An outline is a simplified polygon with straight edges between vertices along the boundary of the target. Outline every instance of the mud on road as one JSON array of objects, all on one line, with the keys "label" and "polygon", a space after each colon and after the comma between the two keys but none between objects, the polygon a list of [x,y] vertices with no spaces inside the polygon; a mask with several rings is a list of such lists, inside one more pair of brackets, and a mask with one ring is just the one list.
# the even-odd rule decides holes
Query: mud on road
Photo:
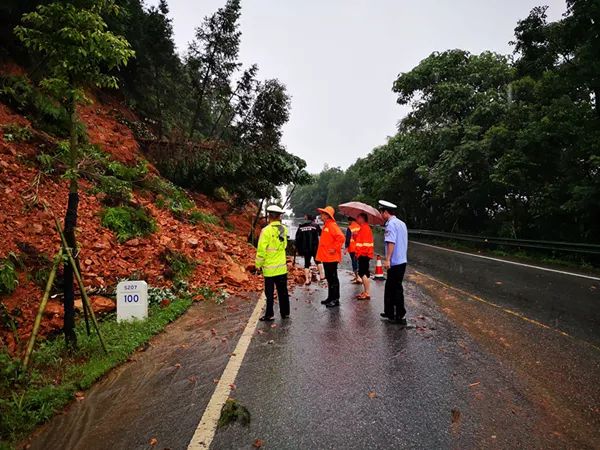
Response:
[{"label": "mud on road", "polygon": [[152,339],[145,349],[136,352],[128,362],[112,371],[85,393],[85,398],[70,405],[64,413],[58,415],[35,433],[27,444],[31,444],[31,449],[49,450],[84,449],[90,450],[121,449],[125,450],[153,448],[186,449],[190,440],[220,376],[255,304],[258,295],[254,295],[251,299],[228,298],[223,306],[207,302],[195,304],[179,319],[168,326],[164,332]]}]

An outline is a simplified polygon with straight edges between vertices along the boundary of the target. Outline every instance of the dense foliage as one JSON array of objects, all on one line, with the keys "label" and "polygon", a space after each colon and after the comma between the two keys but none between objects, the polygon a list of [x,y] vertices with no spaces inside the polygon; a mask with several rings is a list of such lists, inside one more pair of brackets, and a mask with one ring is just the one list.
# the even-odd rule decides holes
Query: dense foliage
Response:
[{"label": "dense foliage", "polygon": [[[163,148],[152,153],[153,161],[174,183],[210,194],[223,187],[239,202],[277,195],[277,185],[300,182],[306,178],[304,161],[287,152],[281,143],[281,129],[289,118],[290,99],[283,84],[277,80],[258,80],[258,66],[242,67],[238,57],[241,36],[239,21],[242,12],[239,0],[227,0],[224,6],[203,20],[196,29],[195,38],[181,58],[176,50],[167,2],[163,0],[156,6],[146,7],[142,0],[114,0],[113,14],[102,14],[108,32],[124,37],[135,54],[127,66],[108,73],[118,81],[127,102],[143,120],[143,124],[132,124],[142,140],[152,139]],[[40,5],[53,6],[48,0],[8,0],[0,6],[2,35],[0,57],[7,57],[27,67],[32,78],[40,78],[48,69],[45,59],[31,58],[11,31],[20,23],[22,15],[33,11]],[[19,97],[12,86],[20,86],[15,80],[0,79],[0,97],[22,109],[29,104],[33,117],[48,130],[49,112],[61,120],[65,114],[61,111],[46,111],[51,105],[37,99],[38,92],[28,93],[27,102]],[[90,0],[69,0],[55,3],[75,11],[84,10],[90,4]],[[8,83],[11,90],[5,93],[1,86]],[[60,123],[49,124],[60,130]],[[143,149],[151,144],[144,142]]]},{"label": "dense foliage", "polygon": [[[398,204],[403,218],[413,227],[527,238],[600,242],[600,99],[600,5],[594,0],[570,0],[564,18],[557,22],[547,22],[546,8],[536,8],[516,26],[513,59],[487,51],[476,56],[460,49],[433,53],[409,72],[400,74],[392,86],[400,105],[411,105],[412,111],[400,121],[397,134],[344,172],[325,171],[316,177],[317,183],[298,188],[292,197],[292,206],[298,215],[312,208],[305,199],[318,198],[320,203],[334,203],[343,191],[343,201],[357,198],[372,202],[385,198]],[[350,193],[325,180],[333,175],[338,186],[356,186]]]}]

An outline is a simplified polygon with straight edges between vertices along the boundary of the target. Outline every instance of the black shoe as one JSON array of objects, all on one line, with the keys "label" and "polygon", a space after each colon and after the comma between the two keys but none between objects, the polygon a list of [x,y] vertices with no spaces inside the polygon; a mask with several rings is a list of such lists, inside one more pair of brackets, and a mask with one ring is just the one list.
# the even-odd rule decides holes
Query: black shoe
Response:
[{"label": "black shoe", "polygon": [[265,316],[267,315],[260,317],[259,320],[260,321],[266,322],[270,322],[274,320],[274,317],[272,316]]},{"label": "black shoe", "polygon": [[380,313],[381,318],[384,319],[389,319],[389,316],[385,313]]},{"label": "black shoe", "polygon": [[284,320],[289,318],[289,314],[285,315],[281,315],[281,318]]},{"label": "black shoe", "polygon": [[327,308],[338,307],[340,306],[340,302],[337,300],[333,301],[330,301],[325,304],[325,305]]},{"label": "black shoe", "polygon": [[324,299],[326,300],[321,301],[321,304],[325,305],[331,301],[328,299]]}]

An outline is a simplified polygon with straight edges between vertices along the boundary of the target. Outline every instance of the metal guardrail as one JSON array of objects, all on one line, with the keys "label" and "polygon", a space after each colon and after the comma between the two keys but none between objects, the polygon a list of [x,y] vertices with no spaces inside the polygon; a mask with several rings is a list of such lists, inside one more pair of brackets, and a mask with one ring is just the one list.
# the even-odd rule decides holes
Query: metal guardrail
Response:
[{"label": "metal guardrail", "polygon": [[440,238],[480,243],[492,245],[497,245],[537,249],[541,250],[545,250],[593,255],[600,255],[600,245],[595,244],[537,240],[490,237],[456,233],[443,232],[428,230],[409,230],[409,235],[416,236],[436,237]]}]

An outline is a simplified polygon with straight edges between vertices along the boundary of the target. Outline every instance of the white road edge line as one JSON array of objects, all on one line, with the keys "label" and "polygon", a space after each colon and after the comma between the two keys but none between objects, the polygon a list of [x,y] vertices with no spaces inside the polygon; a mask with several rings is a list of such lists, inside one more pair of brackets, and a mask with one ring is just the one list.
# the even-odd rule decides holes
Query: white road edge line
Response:
[{"label": "white road edge line", "polygon": [[188,450],[205,450],[209,448],[215,435],[222,408],[231,393],[231,389],[230,385],[234,383],[254,333],[258,320],[263,308],[265,299],[264,293],[260,297],[235,348],[234,352],[230,358],[221,376],[213,394],[205,410],[193,436],[188,446]]},{"label": "white road edge line", "polygon": [[496,258],[450,249],[443,247],[433,245],[415,241],[410,241],[410,243],[430,247],[464,255],[480,258],[501,262],[514,265],[546,271],[556,273],[589,279],[597,281],[600,281],[600,278],[592,276],[571,272],[569,272],[553,269],[537,266]]}]

